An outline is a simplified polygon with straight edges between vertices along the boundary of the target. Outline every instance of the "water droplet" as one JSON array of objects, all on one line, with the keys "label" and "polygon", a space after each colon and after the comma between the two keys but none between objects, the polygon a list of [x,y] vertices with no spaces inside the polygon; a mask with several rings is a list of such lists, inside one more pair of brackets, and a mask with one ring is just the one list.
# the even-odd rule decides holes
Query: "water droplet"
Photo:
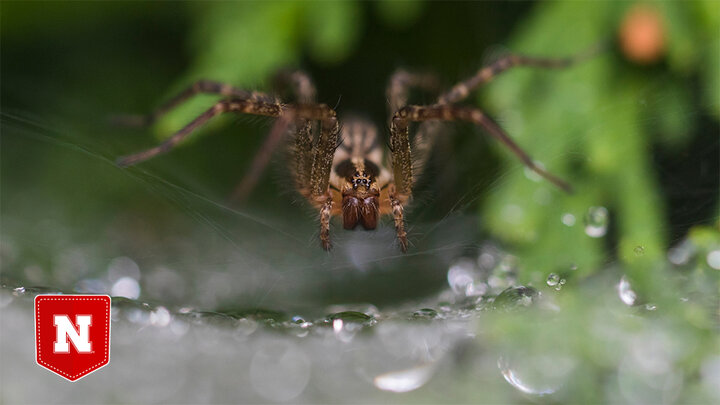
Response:
[{"label": "water droplet", "polygon": [[563,384],[568,376],[575,366],[575,361],[568,357],[544,355],[538,356],[520,356],[516,359],[510,359],[507,357],[500,357],[498,360],[498,367],[506,381],[514,387],[523,393],[541,396],[552,394],[556,392]]},{"label": "water droplet", "polygon": [[617,286],[618,294],[622,302],[629,306],[633,306],[637,297],[636,293],[632,290],[629,282],[625,276],[623,276]]},{"label": "water droplet", "polygon": [[560,281],[560,276],[554,273],[550,273],[547,278],[546,282],[548,286],[554,287],[558,285]]},{"label": "water droplet", "polygon": [[468,297],[469,296],[476,296],[484,294],[487,288],[485,283],[475,281],[479,276],[478,271],[473,260],[467,259],[466,258],[457,261],[452,265],[448,271],[447,276],[448,283],[455,294]]},{"label": "water droplet", "polygon": [[637,245],[633,250],[636,256],[643,256],[645,252],[645,247],[641,245]]},{"label": "water droplet", "polygon": [[13,288],[13,295],[18,296],[24,294],[26,291],[25,287],[20,286],[22,287]]},{"label": "water droplet", "polygon": [[609,217],[608,210],[604,207],[590,207],[585,218],[585,233],[589,236],[595,238],[603,237],[607,232]]},{"label": "water droplet", "polygon": [[430,319],[428,320],[434,319],[438,317],[438,313],[434,309],[428,308],[424,308],[413,312],[412,317],[414,319]]},{"label": "water droplet", "polygon": [[493,307],[509,310],[530,306],[539,295],[538,291],[531,287],[520,286],[518,287],[512,287],[508,288],[498,295],[493,302]]},{"label": "water droplet", "polygon": [[150,313],[150,323],[155,326],[162,327],[166,326],[172,321],[172,316],[168,310],[164,306],[160,306]]},{"label": "water droplet", "polygon": [[656,305],[651,303],[649,303],[645,305],[645,309],[649,311],[653,311],[656,310]]},{"label": "water droplet", "polygon": [[301,324],[306,322],[305,319],[298,315],[296,315],[291,318],[291,322],[297,324]]},{"label": "water droplet", "polygon": [[670,262],[676,265],[683,265],[687,264],[695,252],[695,248],[691,242],[686,239],[677,245],[669,249],[667,255]]},{"label": "water droplet", "polygon": [[111,291],[112,296],[129,298],[130,299],[137,299],[140,294],[140,287],[136,279],[129,277],[122,277],[113,284]]},{"label": "water droplet", "polygon": [[392,392],[401,393],[412,391],[424,385],[432,376],[435,370],[435,363],[428,363],[413,368],[397,371],[389,372],[376,376],[373,380],[374,385],[379,389]]},{"label": "water droplet", "polygon": [[360,312],[352,311],[346,311],[330,315],[327,320],[331,325],[336,338],[342,342],[349,343],[354,337],[363,327],[374,325],[377,321],[374,317]]},{"label": "water droplet", "polygon": [[258,322],[252,319],[245,318],[241,318],[236,321],[235,326],[233,333],[233,338],[239,341],[244,341],[252,334],[257,330],[258,326]]},{"label": "water droplet", "polygon": [[709,266],[714,269],[719,270],[720,270],[720,250],[713,250],[707,254],[706,260]]},{"label": "water droplet", "polygon": [[341,332],[343,328],[344,324],[344,323],[342,319],[334,319],[332,324],[333,330],[336,334]]},{"label": "water droplet", "polygon": [[572,271],[576,271],[578,268],[579,267],[575,264],[573,264],[570,266],[570,270]]},{"label": "water droplet", "polygon": [[565,225],[569,227],[573,226],[576,222],[576,219],[574,215],[569,213],[564,213],[561,218],[561,222]]}]

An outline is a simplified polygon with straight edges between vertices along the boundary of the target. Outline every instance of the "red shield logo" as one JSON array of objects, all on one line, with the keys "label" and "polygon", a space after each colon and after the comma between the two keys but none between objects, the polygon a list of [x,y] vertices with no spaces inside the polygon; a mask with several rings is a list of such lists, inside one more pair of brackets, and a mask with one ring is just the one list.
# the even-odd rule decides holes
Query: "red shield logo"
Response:
[{"label": "red shield logo", "polygon": [[71,381],[75,381],[108,364],[110,344],[110,322],[111,298],[106,295],[37,295],[35,301],[36,362],[41,366]]}]

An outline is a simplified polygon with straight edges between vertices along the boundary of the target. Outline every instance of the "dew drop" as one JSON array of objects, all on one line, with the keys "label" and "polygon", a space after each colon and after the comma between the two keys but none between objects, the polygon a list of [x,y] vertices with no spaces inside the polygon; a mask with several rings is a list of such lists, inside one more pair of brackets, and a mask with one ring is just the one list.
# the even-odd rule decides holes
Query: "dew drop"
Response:
[{"label": "dew drop", "polygon": [[554,287],[558,285],[561,279],[559,275],[555,273],[550,273],[547,278],[546,282],[548,286]]},{"label": "dew drop", "polygon": [[111,289],[111,293],[113,296],[129,298],[130,299],[137,299],[140,294],[140,287],[136,279],[129,277],[122,277],[113,284]]},{"label": "dew drop", "polygon": [[518,287],[510,287],[505,290],[496,297],[493,303],[493,308],[501,308],[507,310],[517,309],[518,308],[529,307],[539,295],[538,291],[531,287],[520,286]]},{"label": "dew drop", "polygon": [[589,237],[598,238],[605,236],[607,232],[609,217],[608,210],[604,207],[590,207],[585,217],[585,232]]},{"label": "dew drop", "polygon": [[156,326],[161,327],[167,326],[172,320],[172,316],[168,310],[164,306],[160,306],[150,313],[150,323]]},{"label": "dew drop", "polygon": [[438,317],[438,313],[434,309],[428,308],[424,308],[413,312],[412,317],[414,319],[427,319],[429,320],[434,319]]},{"label": "dew drop", "polygon": [[462,259],[450,266],[447,275],[448,284],[455,294],[468,297],[469,296],[476,296],[484,294],[488,287],[483,283],[477,281],[478,271],[473,260],[466,259]]},{"label": "dew drop", "polygon": [[720,250],[713,250],[707,254],[706,260],[709,266],[714,269],[719,270],[720,270]]},{"label": "dew drop", "polygon": [[13,295],[18,296],[24,294],[26,291],[25,287],[20,286],[22,287],[13,288]]},{"label": "dew drop", "polygon": [[669,261],[674,264],[679,266],[687,264],[695,252],[695,248],[691,242],[686,239],[677,245],[669,249],[667,256]]},{"label": "dew drop", "polygon": [[637,245],[633,250],[636,256],[643,256],[645,252],[645,247],[641,245]]},{"label": "dew drop", "polygon": [[384,373],[377,376],[373,379],[374,385],[379,389],[392,392],[401,393],[412,391],[424,385],[432,376],[435,370],[434,363],[429,363],[408,369]]},{"label": "dew drop", "polygon": [[498,367],[506,381],[515,388],[524,393],[541,396],[552,394],[561,388],[567,377],[572,371],[575,366],[575,361],[570,358],[562,356],[538,355],[532,355],[511,359],[504,357],[498,358]]},{"label": "dew drop", "polygon": [[574,215],[570,213],[564,213],[561,218],[561,222],[565,225],[569,227],[573,226],[576,222],[576,219]]},{"label": "dew drop", "polygon": [[623,276],[617,286],[618,295],[623,303],[629,306],[633,306],[637,297],[636,293],[632,290],[629,282],[625,276]]}]

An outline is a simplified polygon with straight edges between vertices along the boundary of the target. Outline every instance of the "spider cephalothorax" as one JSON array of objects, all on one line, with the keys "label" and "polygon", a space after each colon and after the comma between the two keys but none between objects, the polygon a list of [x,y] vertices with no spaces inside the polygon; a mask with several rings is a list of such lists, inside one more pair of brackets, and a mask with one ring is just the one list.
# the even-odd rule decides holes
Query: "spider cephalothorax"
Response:
[{"label": "spider cephalothorax", "polygon": [[[257,181],[272,152],[284,137],[290,137],[294,162],[290,167],[295,179],[296,188],[320,213],[320,238],[323,248],[330,249],[330,221],[332,216],[342,216],[344,229],[356,229],[359,224],[366,230],[375,229],[381,216],[392,215],[401,251],[406,252],[408,245],[404,222],[404,207],[412,198],[412,189],[421,171],[412,168],[422,168],[440,128],[435,121],[467,121],[483,127],[487,133],[505,145],[529,168],[565,191],[571,190],[567,183],[538,166],[494,121],[477,108],[455,104],[467,98],[471,91],[514,66],[527,66],[562,69],[594,52],[571,58],[561,59],[534,58],[511,54],[479,70],[476,74],[439,95],[434,105],[407,105],[409,90],[416,87],[429,91],[437,91],[437,80],[431,75],[397,71],[391,78],[387,93],[390,110],[390,130],[389,149],[386,154],[381,145],[376,127],[364,120],[353,118],[347,119],[341,129],[335,111],[326,105],[315,103],[316,90],[306,74],[296,71],[285,71],[277,75],[276,82],[294,95],[296,103],[286,104],[263,93],[249,92],[224,84],[207,80],[199,81],[146,118],[131,117],[128,122],[147,124],[197,93],[215,93],[226,97],[192,121],[159,146],[117,160],[120,166],[129,166],[170,150],[198,127],[216,115],[226,112],[233,112],[276,117],[276,122],[263,147],[252,163],[250,173],[244,178],[235,195],[245,195]],[[412,122],[420,122],[414,138],[410,139],[409,128]]]}]

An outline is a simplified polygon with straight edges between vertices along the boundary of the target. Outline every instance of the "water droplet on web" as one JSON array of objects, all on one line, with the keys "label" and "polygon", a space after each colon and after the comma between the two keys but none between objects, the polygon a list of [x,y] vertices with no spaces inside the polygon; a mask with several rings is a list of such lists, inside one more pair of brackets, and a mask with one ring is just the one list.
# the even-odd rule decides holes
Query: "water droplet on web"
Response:
[{"label": "water droplet on web", "polygon": [[676,265],[684,265],[688,263],[690,259],[695,253],[695,247],[690,241],[686,239],[677,245],[669,249],[667,254],[668,260],[672,263]]},{"label": "water droplet on web", "polygon": [[414,319],[427,319],[429,320],[434,319],[438,317],[438,313],[434,309],[428,308],[424,308],[413,312],[412,317]]},{"label": "water droplet on web", "polygon": [[709,266],[714,269],[719,270],[720,270],[720,250],[713,250],[707,254],[706,260]]},{"label": "water droplet on web", "polygon": [[554,287],[558,285],[560,281],[560,276],[555,273],[550,273],[547,278],[546,282],[548,286]]},{"label": "water droplet on web", "polygon": [[13,288],[13,295],[18,296],[24,294],[26,291],[25,287],[20,286],[22,287]]},{"label": "water droplet on web", "polygon": [[450,267],[447,274],[448,283],[455,294],[467,297],[483,295],[486,291],[488,286],[478,280],[479,276],[479,271],[476,267],[474,261],[466,258],[457,261],[452,265]]},{"label": "water droplet on web", "polygon": [[565,225],[569,227],[573,226],[576,222],[576,219],[574,215],[569,213],[564,213],[561,218],[561,222]]},{"label": "water droplet on web", "polygon": [[531,287],[520,286],[518,287],[511,287],[506,289],[495,298],[493,302],[493,307],[509,310],[526,307],[529,307],[539,295],[538,291]]},{"label": "water droplet on web", "polygon": [[541,396],[552,394],[556,392],[563,384],[575,366],[575,362],[572,358],[560,356],[540,355],[524,355],[511,359],[507,357],[500,357],[497,364],[503,376],[508,383],[523,393]]},{"label": "water droplet on web", "polygon": [[172,320],[172,316],[168,310],[164,306],[160,306],[150,313],[150,324],[161,327],[167,326]]},{"label": "water droplet on web", "polygon": [[360,312],[352,311],[345,311],[340,313],[332,314],[327,318],[326,323],[330,324],[336,338],[342,342],[349,343],[354,337],[363,327],[376,325],[377,321],[374,317]]},{"label": "water droplet on web", "polygon": [[608,210],[604,207],[590,207],[585,217],[585,233],[589,236],[595,238],[603,237],[607,232],[609,217]]},{"label": "water droplet on web", "polygon": [[633,250],[636,256],[643,256],[645,252],[645,247],[641,245],[637,245]]},{"label": "water droplet on web", "polygon": [[617,291],[620,298],[623,303],[629,306],[633,306],[637,297],[636,293],[633,291],[629,282],[625,276],[623,276],[617,286]]},{"label": "water droplet on web", "polygon": [[130,299],[137,299],[140,294],[140,287],[136,279],[129,277],[122,277],[113,284],[111,291],[112,296],[129,298]]},{"label": "water droplet on web", "polygon": [[645,305],[645,309],[649,311],[653,311],[657,308],[655,304],[649,303]]},{"label": "water droplet on web", "polygon": [[379,389],[392,392],[401,393],[412,391],[424,385],[432,376],[435,370],[435,363],[428,363],[408,369],[384,373],[377,376],[373,379],[374,385]]}]

